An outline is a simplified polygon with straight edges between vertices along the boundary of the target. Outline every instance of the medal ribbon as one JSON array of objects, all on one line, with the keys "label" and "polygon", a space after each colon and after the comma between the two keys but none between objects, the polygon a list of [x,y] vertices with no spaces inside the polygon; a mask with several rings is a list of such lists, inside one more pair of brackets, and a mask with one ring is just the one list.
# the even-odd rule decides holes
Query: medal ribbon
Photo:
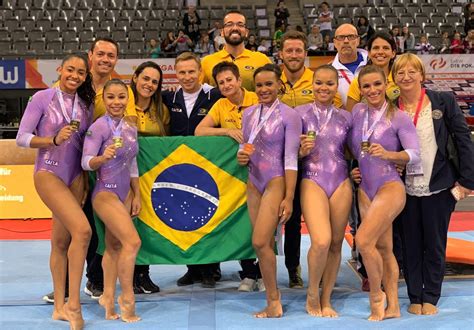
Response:
[{"label": "medal ribbon", "polygon": [[[420,97],[417,105],[415,114],[413,120],[413,122],[416,128],[420,112],[421,112],[422,106],[424,99],[426,91],[424,88],[421,91]],[[405,111],[405,107],[401,98],[399,104],[400,106],[400,110]]]},{"label": "medal ribbon", "polygon": [[77,119],[77,112],[79,108],[79,98],[76,92],[74,99],[72,111],[72,118],[69,118],[69,116],[66,110],[66,107],[62,93],[59,87],[56,89],[56,93],[58,97],[61,109],[61,111],[68,124],[70,123],[72,119]]},{"label": "medal ribbon", "polygon": [[[252,144],[258,134],[263,127],[265,123],[269,118],[270,116],[279,104],[280,103],[278,99],[276,99],[269,109],[264,117],[258,122],[256,121],[253,126],[249,137],[248,143]],[[260,118],[261,112],[263,109],[263,105],[262,105],[258,108],[257,112],[257,118]]]},{"label": "medal ribbon", "polygon": [[369,110],[368,106],[367,105],[367,110],[365,115],[365,119],[363,125],[363,133],[362,140],[363,142],[368,141],[374,130],[376,126],[383,116],[386,111],[388,107],[388,103],[385,101],[375,120],[372,124],[370,128],[368,128]]},{"label": "medal ribbon", "polygon": [[115,128],[114,121],[111,117],[107,115],[106,118],[110,129],[111,129],[113,137],[115,138],[117,137],[121,137],[121,134],[123,123],[124,118],[122,118]]},{"label": "medal ribbon", "polygon": [[316,135],[318,135],[325,130],[332,116],[334,111],[334,107],[332,106],[328,109],[328,113],[325,121],[321,126],[320,116],[320,112],[323,110],[320,110],[316,104],[316,102],[313,102],[312,107],[315,114],[317,118],[318,122],[318,130],[316,131]]}]

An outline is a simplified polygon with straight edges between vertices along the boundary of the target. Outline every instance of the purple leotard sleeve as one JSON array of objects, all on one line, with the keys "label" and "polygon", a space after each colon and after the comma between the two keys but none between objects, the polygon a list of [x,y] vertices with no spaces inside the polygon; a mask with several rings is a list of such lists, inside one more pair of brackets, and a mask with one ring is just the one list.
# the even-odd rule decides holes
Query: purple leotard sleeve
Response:
[{"label": "purple leotard sleeve", "polygon": [[[85,102],[79,99],[79,107],[76,114],[76,119],[80,120],[79,128],[76,132],[72,133],[69,139],[64,142],[59,146],[52,146],[43,148],[39,148],[35,164],[35,172],[40,171],[46,171],[51,172],[58,176],[68,187],[81,171],[81,155],[84,135],[91,122],[92,116],[91,108],[86,106]],[[69,123],[62,111],[56,88],[52,88],[36,93],[28,104],[21,122],[19,132],[17,138],[17,144],[24,147],[29,147],[33,136],[44,137],[49,137],[54,136],[65,126]],[[71,119],[74,99],[78,95],[72,95],[63,93],[66,115]]]},{"label": "purple leotard sleeve", "polygon": [[[249,169],[249,178],[262,194],[268,182],[273,178],[279,176],[284,176],[285,170],[297,170],[297,159],[299,144],[299,136],[301,132],[301,120],[298,114],[291,108],[281,102],[275,109],[253,142],[256,151],[250,156]],[[259,122],[260,104],[247,108],[242,119],[243,127],[244,142],[248,142],[252,128]],[[264,117],[268,108],[264,109],[261,117]]]},{"label": "purple leotard sleeve", "polygon": [[[377,110],[367,110],[367,105],[360,103],[355,105],[352,111],[353,119],[353,126],[350,144],[354,156],[358,158],[362,177],[361,187],[367,194],[370,199],[374,197],[380,186],[389,181],[397,181],[401,182],[400,176],[396,170],[395,164],[389,161],[361,153],[361,145],[363,133],[363,127],[366,111],[369,111],[369,128],[376,117]],[[373,133],[369,139],[369,143],[377,143],[381,145],[388,151],[400,151],[407,147],[412,162],[419,162],[419,151],[418,140],[415,127],[407,115],[398,110],[394,112],[393,117],[389,119],[384,115],[375,128]]]},{"label": "purple leotard sleeve", "polygon": [[[124,120],[121,135],[123,139],[123,146],[116,150],[116,157],[103,164],[97,171],[97,179],[92,198],[100,191],[106,191],[114,193],[124,202],[130,189],[130,177],[138,177],[138,169],[136,163],[136,156],[138,152],[137,131],[136,127],[130,125]],[[112,138],[112,132],[107,119],[106,115],[96,120],[91,126],[85,140],[82,165],[86,169],[90,169],[89,164],[90,159],[98,155],[102,155],[107,146],[113,143]]]}]

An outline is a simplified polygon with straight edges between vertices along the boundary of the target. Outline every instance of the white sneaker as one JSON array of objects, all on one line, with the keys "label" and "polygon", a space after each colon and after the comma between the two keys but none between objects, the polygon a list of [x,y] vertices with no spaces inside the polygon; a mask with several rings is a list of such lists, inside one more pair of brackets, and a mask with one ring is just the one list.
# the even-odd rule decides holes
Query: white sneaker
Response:
[{"label": "white sneaker", "polygon": [[266,291],[265,285],[262,278],[261,278],[257,280],[257,284],[256,285],[259,292],[263,292]]},{"label": "white sneaker", "polygon": [[248,278],[244,278],[240,283],[238,290],[239,291],[247,292],[251,292],[255,290],[256,286],[256,282],[254,279]]}]

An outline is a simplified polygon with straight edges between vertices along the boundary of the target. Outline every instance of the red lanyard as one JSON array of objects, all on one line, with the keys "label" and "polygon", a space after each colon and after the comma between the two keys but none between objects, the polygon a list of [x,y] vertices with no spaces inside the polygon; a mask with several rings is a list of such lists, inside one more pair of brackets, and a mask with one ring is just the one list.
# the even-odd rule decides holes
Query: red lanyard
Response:
[{"label": "red lanyard", "polygon": [[345,71],[341,69],[339,70],[342,75],[348,83],[350,86],[351,82],[349,78],[345,72]]},{"label": "red lanyard", "polygon": [[[421,111],[422,106],[424,99],[425,94],[425,90],[424,87],[421,91],[421,94],[419,99],[414,117],[413,122],[416,128],[417,124],[418,118]],[[404,111],[404,105],[402,100],[400,99],[399,105],[401,110]]]}]

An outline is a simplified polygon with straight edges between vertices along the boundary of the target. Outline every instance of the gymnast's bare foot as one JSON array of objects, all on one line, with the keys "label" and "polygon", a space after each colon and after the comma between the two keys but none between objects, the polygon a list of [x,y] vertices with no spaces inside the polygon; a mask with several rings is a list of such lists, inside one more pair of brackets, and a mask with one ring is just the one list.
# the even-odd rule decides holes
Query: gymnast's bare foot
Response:
[{"label": "gymnast's bare foot", "polygon": [[277,291],[278,295],[276,299],[275,300],[271,300],[267,298],[267,307],[263,310],[259,312],[252,314],[257,318],[278,318],[282,317],[283,313],[283,310],[281,302],[281,295],[279,291]]},{"label": "gymnast's bare foot", "polygon": [[99,298],[99,303],[105,310],[105,319],[108,320],[116,320],[121,317],[120,316],[120,315],[116,313],[114,300],[112,297],[111,299],[107,298],[103,295]]},{"label": "gymnast's bare foot", "polygon": [[410,304],[407,311],[412,314],[418,315],[422,315],[422,305],[420,304]]},{"label": "gymnast's bare foot", "polygon": [[374,293],[376,294],[370,293],[369,296],[370,302],[371,314],[368,319],[370,321],[380,321],[384,319],[384,315],[386,300],[386,296],[384,292],[379,292],[381,293]]},{"label": "gymnast's bare foot", "polygon": [[118,298],[118,303],[120,308],[122,321],[129,323],[131,323],[136,322],[141,320],[141,318],[135,314],[135,302],[133,299],[132,301],[126,300],[120,295]]},{"label": "gymnast's bare foot", "polygon": [[401,316],[400,309],[398,305],[396,306],[389,306],[385,309],[384,318],[385,319],[396,318],[400,318]]},{"label": "gymnast's bare foot", "polygon": [[322,310],[321,308],[322,315],[323,317],[336,318],[339,316],[337,312],[333,309],[332,305],[330,303],[328,304],[322,304]]},{"label": "gymnast's bare foot", "polygon": [[67,317],[63,308],[65,307],[63,307],[56,309],[55,307],[52,314],[52,319],[55,320],[68,321]]},{"label": "gymnast's bare foot", "polygon": [[428,303],[423,303],[422,308],[422,314],[425,315],[433,315],[438,313],[438,309],[435,305]]},{"label": "gymnast's bare foot", "polygon": [[80,307],[76,309],[73,309],[69,307],[68,303],[66,303],[63,308],[65,314],[68,321],[69,321],[70,327],[71,330],[82,330],[84,327],[84,320],[83,320],[81,311]]},{"label": "gymnast's bare foot", "polygon": [[307,296],[306,306],[306,310],[309,315],[319,317],[323,316],[321,308],[319,293],[318,294],[318,289],[315,294],[313,294],[308,291]]}]

